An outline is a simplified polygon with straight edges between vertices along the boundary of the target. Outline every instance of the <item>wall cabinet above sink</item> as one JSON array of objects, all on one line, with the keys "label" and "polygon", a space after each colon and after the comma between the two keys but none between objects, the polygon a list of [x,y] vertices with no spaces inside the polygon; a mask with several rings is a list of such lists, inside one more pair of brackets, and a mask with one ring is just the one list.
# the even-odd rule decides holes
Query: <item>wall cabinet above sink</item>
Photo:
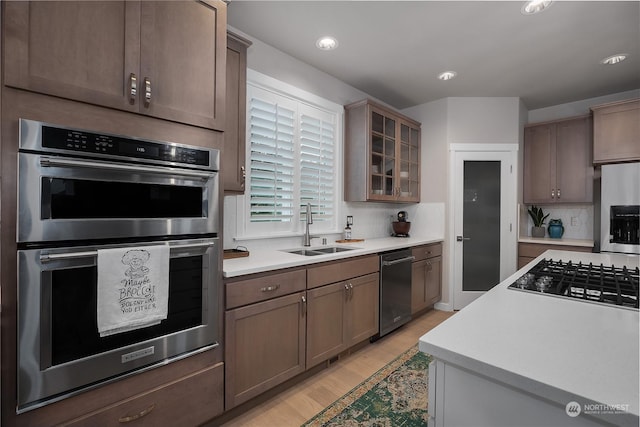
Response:
[{"label": "wall cabinet above sink", "polygon": [[345,106],[345,201],[353,201],[420,202],[420,123],[369,100],[364,100],[359,102]]}]

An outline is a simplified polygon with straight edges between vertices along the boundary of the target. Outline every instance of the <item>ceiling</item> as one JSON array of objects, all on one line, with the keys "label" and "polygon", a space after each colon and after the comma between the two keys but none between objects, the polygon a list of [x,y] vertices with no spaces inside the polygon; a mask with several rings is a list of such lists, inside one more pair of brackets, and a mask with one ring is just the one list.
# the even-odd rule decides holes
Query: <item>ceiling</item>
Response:
[{"label": "ceiling", "polygon": [[[228,9],[229,25],[329,74],[350,85],[399,109],[405,108],[448,97],[520,97],[529,110],[640,88],[640,1],[556,1],[544,12],[533,15],[522,15],[523,1],[257,1],[231,0]],[[315,47],[316,40],[323,35],[332,35],[339,41],[338,49],[322,52]],[[600,60],[617,53],[629,53],[627,60],[611,66],[601,65]],[[457,71],[457,78],[447,81],[437,80],[437,74],[448,70]]]}]

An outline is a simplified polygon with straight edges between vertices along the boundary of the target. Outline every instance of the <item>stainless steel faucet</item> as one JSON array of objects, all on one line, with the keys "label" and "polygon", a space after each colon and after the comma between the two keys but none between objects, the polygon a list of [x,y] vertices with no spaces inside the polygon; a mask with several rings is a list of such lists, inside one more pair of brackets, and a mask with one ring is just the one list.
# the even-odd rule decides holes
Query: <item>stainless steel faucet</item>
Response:
[{"label": "stainless steel faucet", "polygon": [[306,221],[305,232],[303,242],[303,246],[307,247],[311,246],[311,239],[316,238],[318,238],[318,236],[313,236],[309,234],[309,224],[313,224],[313,220],[310,203],[307,203],[306,210]]}]

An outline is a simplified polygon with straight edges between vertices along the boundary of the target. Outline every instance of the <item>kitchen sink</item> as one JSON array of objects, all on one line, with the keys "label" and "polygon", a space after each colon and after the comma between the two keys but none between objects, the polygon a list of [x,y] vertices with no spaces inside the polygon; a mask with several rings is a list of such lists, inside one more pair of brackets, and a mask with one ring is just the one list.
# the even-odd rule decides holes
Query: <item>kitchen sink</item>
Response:
[{"label": "kitchen sink", "polygon": [[324,248],[314,249],[312,250],[316,252],[321,252],[326,254],[329,253],[335,253],[349,251],[355,249],[355,248],[335,247],[328,247]]},{"label": "kitchen sink", "polygon": [[310,250],[302,249],[298,250],[288,250],[284,252],[286,252],[294,254],[308,256],[322,255],[325,253]]},{"label": "kitchen sink", "polygon": [[337,253],[341,252],[350,251],[358,248],[334,247],[317,247],[319,248],[308,249],[304,249],[284,250],[284,252],[290,253],[298,255],[309,256],[313,256],[329,254]]}]

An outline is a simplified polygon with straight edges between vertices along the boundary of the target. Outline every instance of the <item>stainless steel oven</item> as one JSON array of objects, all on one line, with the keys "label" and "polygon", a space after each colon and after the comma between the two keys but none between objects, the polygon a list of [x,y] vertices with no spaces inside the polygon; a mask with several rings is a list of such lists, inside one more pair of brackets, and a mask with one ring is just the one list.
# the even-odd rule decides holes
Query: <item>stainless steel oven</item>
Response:
[{"label": "stainless steel oven", "polygon": [[[21,411],[60,399],[78,391],[125,374],[211,348],[217,344],[217,326],[218,246],[218,238],[161,241],[89,246],[19,250],[18,256],[19,303],[18,324],[19,341],[18,354],[18,406]],[[100,338],[96,322],[97,250],[119,247],[135,247],[154,244],[169,245],[170,251],[168,316],[166,320],[154,326]]]},{"label": "stainless steel oven", "polygon": [[[217,150],[166,142],[144,140],[63,127],[20,119],[17,240],[18,246],[18,412],[24,412],[119,378],[171,362],[217,346],[220,314],[218,297],[222,279],[219,269],[218,178],[219,154]],[[101,250],[125,250],[161,245],[169,247],[166,318],[157,324],[101,337],[98,328],[98,255]]]},{"label": "stainless steel oven", "polygon": [[181,144],[150,141],[67,128],[29,120],[20,120],[20,131],[18,215],[18,242],[28,242],[138,237],[147,236],[173,236],[217,232],[218,220],[218,182],[219,150],[190,147]]}]

